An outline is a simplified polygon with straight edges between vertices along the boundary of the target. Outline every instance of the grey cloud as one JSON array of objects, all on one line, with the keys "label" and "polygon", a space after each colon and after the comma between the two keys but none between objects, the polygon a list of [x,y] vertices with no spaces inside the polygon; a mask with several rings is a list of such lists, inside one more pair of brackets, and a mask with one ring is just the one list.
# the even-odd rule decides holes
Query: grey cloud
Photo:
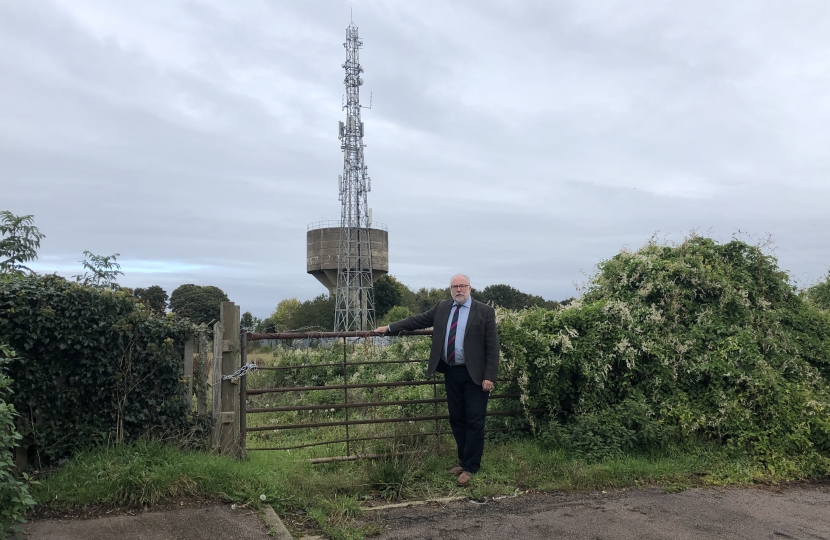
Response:
[{"label": "grey cloud", "polygon": [[410,286],[443,286],[451,272],[466,271],[477,286],[503,282],[552,299],[574,295],[573,281],[624,246],[636,249],[655,233],[677,241],[694,228],[727,241],[738,230],[775,236],[780,264],[803,282],[821,276],[830,264],[830,220],[827,216],[830,75],[824,68],[830,37],[826,3],[708,2],[633,5],[625,2],[359,2],[233,3],[147,2],[120,4],[77,1],[3,3],[0,16],[0,208],[33,215],[45,234],[41,264],[70,269],[85,251],[122,254],[123,260],[192,265],[174,273],[128,273],[121,282],[129,286],[162,285],[169,290],[188,282],[218,285],[246,309],[262,317],[284,297],[310,298],[325,291],[305,270],[306,223],[339,217],[335,186],[342,162],[335,130],[340,112],[344,31],[351,6],[365,43],[363,100],[373,93],[373,110],[363,112],[375,219],[390,226],[390,271]]}]

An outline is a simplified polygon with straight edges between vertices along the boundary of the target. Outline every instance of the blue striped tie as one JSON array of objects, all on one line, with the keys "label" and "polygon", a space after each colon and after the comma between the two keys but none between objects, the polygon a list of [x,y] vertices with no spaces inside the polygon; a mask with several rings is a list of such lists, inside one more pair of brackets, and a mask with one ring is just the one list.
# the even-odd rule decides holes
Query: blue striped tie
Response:
[{"label": "blue striped tie", "polygon": [[454,312],[448,336],[447,347],[447,362],[449,365],[453,365],[455,361],[455,346],[456,332],[459,316],[460,305],[455,305],[456,308]]}]

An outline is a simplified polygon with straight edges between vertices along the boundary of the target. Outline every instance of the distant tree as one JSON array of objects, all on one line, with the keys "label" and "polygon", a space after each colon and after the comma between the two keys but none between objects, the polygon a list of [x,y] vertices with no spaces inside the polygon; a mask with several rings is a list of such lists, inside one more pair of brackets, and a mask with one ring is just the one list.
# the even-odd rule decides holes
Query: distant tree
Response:
[{"label": "distant tree", "polygon": [[482,290],[473,292],[473,297],[480,301],[493,304],[507,309],[516,310],[538,306],[554,309],[559,303],[546,301],[543,297],[521,292],[517,289],[506,284],[489,285]]},{"label": "distant tree", "polygon": [[145,288],[135,288],[132,294],[143,303],[144,303],[154,312],[158,314],[164,314],[168,304],[169,297],[164,289],[157,285],[155,285]]},{"label": "distant tree", "polygon": [[409,317],[413,314],[409,307],[403,306],[395,306],[390,309],[380,321],[379,325],[386,325]]},{"label": "distant tree", "polygon": [[120,264],[115,260],[121,254],[117,253],[107,256],[96,255],[88,251],[83,251],[86,259],[81,261],[83,268],[87,271],[83,274],[74,276],[76,282],[89,286],[105,289],[115,289],[119,288],[116,280],[118,276],[124,274],[120,270]]},{"label": "distant tree", "polygon": [[408,306],[415,313],[421,313],[429,310],[439,301],[451,298],[449,286],[446,288],[422,288],[415,292],[412,305]]},{"label": "distant tree", "polygon": [[290,298],[280,301],[275,309],[270,316],[266,318],[263,322],[266,331],[281,332],[295,328],[293,319],[301,304],[296,298]]},{"label": "distant tree", "polygon": [[395,306],[402,306],[415,295],[409,289],[392,275],[386,274],[380,278],[374,283],[375,317],[379,320],[384,317],[391,308]]},{"label": "distant tree", "polygon": [[253,316],[250,311],[246,311],[241,317],[240,324],[241,328],[249,332],[255,331],[260,324],[261,324],[261,320]]},{"label": "distant tree", "polygon": [[171,310],[175,313],[192,321],[197,324],[210,324],[220,319],[220,303],[229,301],[226,294],[216,286],[201,286],[193,284],[186,284],[180,286],[171,293],[169,302]]},{"label": "distant tree", "polygon": [[824,280],[817,283],[806,290],[807,298],[820,308],[826,310],[830,310],[830,272]]},{"label": "distant tree", "polygon": [[311,300],[302,302],[299,307],[293,315],[291,321],[292,329],[306,329],[330,331],[334,329],[334,320],[335,300],[334,296],[323,294]]},{"label": "distant tree", "polygon": [[22,263],[37,259],[37,250],[40,246],[40,241],[45,237],[33,223],[33,215],[16,216],[7,211],[0,211],[0,273],[20,273],[24,271],[33,272]]}]

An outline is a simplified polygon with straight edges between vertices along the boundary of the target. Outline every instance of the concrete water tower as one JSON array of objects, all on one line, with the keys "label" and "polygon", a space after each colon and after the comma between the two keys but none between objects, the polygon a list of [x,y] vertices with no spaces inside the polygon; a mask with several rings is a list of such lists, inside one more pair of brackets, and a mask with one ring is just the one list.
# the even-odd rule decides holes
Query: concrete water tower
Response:
[{"label": "concrete water tower", "polygon": [[[338,262],[341,232],[340,222],[334,221],[320,221],[309,225],[307,232],[307,272],[317,279],[334,296],[338,281]],[[372,281],[375,281],[388,272],[388,234],[387,227],[383,224],[371,222],[369,230],[369,238],[371,249],[372,271]]]},{"label": "concrete water tower", "polygon": [[309,225],[307,232],[307,271],[322,283],[335,298],[335,331],[371,330],[375,327],[373,282],[388,271],[388,232],[385,226],[372,222],[372,213],[367,204],[367,193],[372,189],[364,158],[364,124],[361,120],[359,90],[363,82],[361,74],[365,71],[359,62],[359,51],[362,46],[357,27],[352,23],[348,26],[345,46],[347,54],[346,60],[342,65],[345,71],[344,83],[346,91],[343,108],[346,112],[345,122],[339,121],[338,135],[343,153],[343,173],[338,178],[338,198],[341,202],[341,217],[339,222],[320,222]]}]

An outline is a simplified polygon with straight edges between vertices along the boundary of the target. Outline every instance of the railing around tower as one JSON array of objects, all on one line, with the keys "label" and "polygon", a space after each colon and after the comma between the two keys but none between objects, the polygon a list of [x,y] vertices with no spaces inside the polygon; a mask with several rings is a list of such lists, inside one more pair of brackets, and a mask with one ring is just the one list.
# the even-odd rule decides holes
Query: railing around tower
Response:
[{"label": "railing around tower", "polygon": [[[307,227],[307,231],[308,231],[326,228],[341,228],[341,222],[336,220],[324,220],[319,222],[310,223]],[[387,225],[382,223],[376,222],[372,222],[369,226],[370,229],[382,230],[383,231],[388,231]]]}]

